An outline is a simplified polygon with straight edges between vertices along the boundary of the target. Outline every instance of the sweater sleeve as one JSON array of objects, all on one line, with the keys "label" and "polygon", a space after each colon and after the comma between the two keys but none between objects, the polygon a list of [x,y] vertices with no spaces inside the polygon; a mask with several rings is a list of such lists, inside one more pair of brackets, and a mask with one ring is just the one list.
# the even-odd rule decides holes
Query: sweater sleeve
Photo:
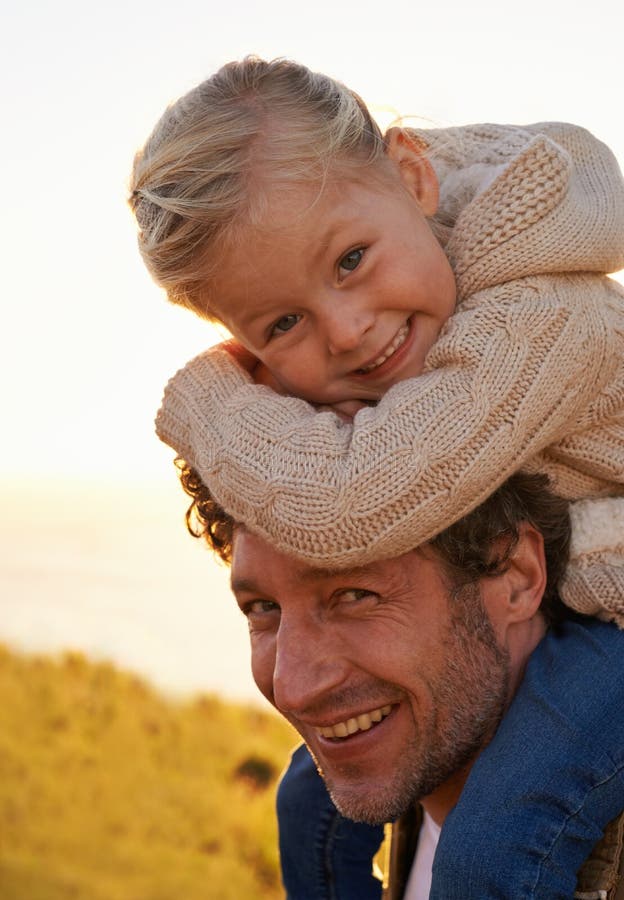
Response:
[{"label": "sweater sleeve", "polygon": [[219,503],[231,514],[278,548],[313,564],[329,567],[352,565],[401,554],[427,540],[473,509],[532,455],[563,436],[614,374],[615,342],[609,316],[609,279],[583,275],[526,278],[481,292],[452,317],[428,357],[424,375],[395,385],[374,408],[361,409],[351,425],[296,398],[281,397],[251,381],[225,351],[212,350],[190,362],[169,384],[156,422],[159,436],[195,467]]}]

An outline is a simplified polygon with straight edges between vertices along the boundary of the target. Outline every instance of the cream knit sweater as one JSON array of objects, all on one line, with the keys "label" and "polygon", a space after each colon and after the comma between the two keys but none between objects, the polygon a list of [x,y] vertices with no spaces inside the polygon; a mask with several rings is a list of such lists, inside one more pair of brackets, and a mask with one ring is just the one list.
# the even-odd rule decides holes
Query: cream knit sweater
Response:
[{"label": "cream knit sweater", "polygon": [[624,267],[624,182],[611,152],[583,129],[564,124],[544,123],[526,128],[488,125],[418,132],[428,145],[441,184],[441,201],[434,225],[453,266],[458,284],[458,307],[429,353],[423,375],[394,385],[374,408],[361,409],[351,425],[296,398],[281,397],[252,381],[227,352],[215,348],[195,358],[169,381],[156,422],[158,435],[197,470],[214,497],[227,511],[279,549],[319,566],[340,567],[398,555],[428,540],[478,505],[518,468],[548,473],[555,491],[574,501],[572,558],[562,592],[565,601],[578,610],[624,622],[624,498],[624,458],[624,290],[604,274]]}]

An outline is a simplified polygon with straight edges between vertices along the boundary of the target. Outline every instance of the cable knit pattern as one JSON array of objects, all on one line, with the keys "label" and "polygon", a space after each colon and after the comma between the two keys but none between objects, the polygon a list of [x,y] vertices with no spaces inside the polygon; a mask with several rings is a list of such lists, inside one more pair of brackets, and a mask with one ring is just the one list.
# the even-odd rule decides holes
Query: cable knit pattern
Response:
[{"label": "cable knit pattern", "polygon": [[608,620],[612,619],[624,629],[624,498],[607,498],[580,501],[571,505],[572,537],[570,552],[570,563],[562,587],[562,593],[568,604],[578,611]]},{"label": "cable knit pattern", "polygon": [[[440,219],[454,219],[447,250],[458,277],[461,301],[427,358],[424,375],[395,385],[374,408],[361,409],[351,425],[296,398],[285,398],[253,383],[228,354],[216,348],[194,359],[169,382],[157,421],[158,434],[197,470],[218,501],[233,515],[280,549],[321,567],[346,566],[397,555],[427,540],[478,505],[513,472],[521,468],[547,472],[558,492],[573,500],[610,495],[624,497],[624,291],[610,278],[588,273],[587,242],[604,271],[624,266],[624,185],[612,155],[588,133],[572,126],[544,125],[521,130],[499,125],[435,132],[429,142],[442,183]],[[624,557],[620,534],[609,549],[594,548],[573,558],[564,589],[566,602],[583,612],[600,608],[606,617],[622,616],[622,583],[611,572]],[[459,158],[467,170],[481,162],[496,167],[495,177],[458,212],[455,197],[443,188]],[[563,257],[566,273],[529,275],[524,268],[532,260],[534,272],[558,272]],[[594,157],[600,178],[591,173]],[[604,564],[611,580],[605,588]],[[461,131],[461,146],[451,139]]]},{"label": "cable knit pattern", "polygon": [[[490,125],[478,125],[457,129],[418,131],[418,135],[429,147],[441,184],[441,203],[436,219],[454,227],[446,249],[454,267],[460,298],[502,282],[527,275],[585,271],[608,273],[624,268],[624,202],[622,176],[611,150],[582,128],[561,123],[542,123],[524,128]],[[496,176],[480,190],[488,166]],[[472,192],[462,192],[462,180],[472,182]],[[475,192],[475,167],[480,172]]]}]

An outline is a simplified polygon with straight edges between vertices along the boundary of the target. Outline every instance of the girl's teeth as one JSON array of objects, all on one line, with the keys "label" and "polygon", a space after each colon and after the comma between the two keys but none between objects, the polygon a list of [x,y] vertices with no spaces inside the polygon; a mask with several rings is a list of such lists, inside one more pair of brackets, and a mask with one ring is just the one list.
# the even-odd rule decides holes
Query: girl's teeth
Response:
[{"label": "girl's teeth", "polygon": [[397,334],[385,353],[380,356],[369,365],[358,370],[363,373],[367,373],[375,369],[381,365],[397,351],[400,346],[404,343],[409,331],[409,325],[405,324],[397,333]]}]

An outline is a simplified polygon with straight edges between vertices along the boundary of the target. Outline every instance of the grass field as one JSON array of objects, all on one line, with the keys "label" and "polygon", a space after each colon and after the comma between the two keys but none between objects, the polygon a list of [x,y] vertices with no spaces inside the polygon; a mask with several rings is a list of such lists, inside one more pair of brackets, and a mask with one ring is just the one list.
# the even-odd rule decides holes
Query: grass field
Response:
[{"label": "grass field", "polygon": [[77,653],[58,659],[20,656],[0,647],[0,897],[4,900],[251,900],[275,900],[284,896],[279,882],[274,800],[276,780],[297,740],[293,731],[276,716],[207,695],[181,704],[165,698],[136,678],[105,664],[93,664]]}]

